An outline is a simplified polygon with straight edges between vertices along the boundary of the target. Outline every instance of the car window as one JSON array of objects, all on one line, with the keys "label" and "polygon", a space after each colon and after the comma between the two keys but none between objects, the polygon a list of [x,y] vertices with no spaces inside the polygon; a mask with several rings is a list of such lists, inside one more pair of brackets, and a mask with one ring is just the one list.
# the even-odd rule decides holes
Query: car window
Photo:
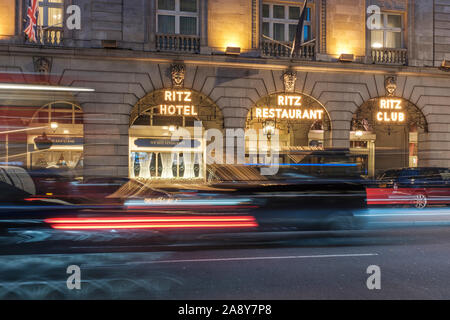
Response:
[{"label": "car window", "polygon": [[29,174],[22,168],[18,167],[9,166],[7,167],[1,167],[0,174],[2,181],[7,183],[30,194],[35,194],[36,191],[34,183]]}]

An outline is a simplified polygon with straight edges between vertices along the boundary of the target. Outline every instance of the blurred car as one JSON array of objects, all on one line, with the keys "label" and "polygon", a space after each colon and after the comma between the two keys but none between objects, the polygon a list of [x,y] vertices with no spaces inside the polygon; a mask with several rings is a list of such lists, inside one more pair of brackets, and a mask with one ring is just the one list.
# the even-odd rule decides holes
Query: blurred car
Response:
[{"label": "blurred car", "polygon": [[261,175],[259,166],[236,165],[213,165],[208,167],[208,183],[202,184],[185,182],[176,184],[150,181],[145,182],[132,180],[121,188],[112,196],[118,198],[122,198],[127,209],[135,212],[180,212],[208,214],[221,214],[225,213],[242,214],[248,214],[254,216],[258,224],[257,231],[283,231],[345,229],[354,229],[359,228],[359,223],[353,214],[366,207],[365,185],[362,180],[358,181],[324,177],[320,178],[304,174],[295,168],[283,167],[277,175],[269,176]]},{"label": "blurred car", "polygon": [[108,200],[107,197],[129,181],[129,178],[113,177],[90,177],[82,179],[78,177],[71,170],[49,169],[43,170],[34,170],[29,173],[36,186],[36,194],[43,197],[53,198],[65,200],[74,203],[98,202],[103,203]]},{"label": "blurred car", "polygon": [[20,167],[12,166],[0,166],[0,182],[5,183],[4,188],[6,188],[2,195],[5,195],[6,190],[8,185],[18,190],[22,190],[24,193],[32,195],[36,193],[36,188],[34,183],[32,179],[25,169]]},{"label": "blurred car", "polygon": [[402,205],[413,206],[417,208],[424,208],[430,205],[446,205],[450,204],[450,169],[446,168],[430,167],[421,167],[419,168],[407,168],[388,170],[381,173],[374,184],[366,189],[368,205]]},{"label": "blurred car", "polygon": [[91,177],[73,181],[70,183],[72,192],[73,195],[77,195],[81,197],[98,200],[103,202],[107,201],[112,198],[108,197],[115,192],[124,185],[128,183],[130,180],[129,178],[117,177]]},{"label": "blurred car", "polygon": [[[69,183],[73,194],[84,194],[92,192],[91,197],[100,193],[99,199],[117,187],[117,191],[105,197],[105,201],[94,204],[76,204],[72,201],[61,202],[62,196],[41,197],[37,195],[26,198],[27,204],[11,209],[0,210],[0,230],[16,237],[11,240],[15,244],[37,245],[43,241],[57,245],[62,240],[64,244],[75,243],[79,246],[104,243],[109,245],[183,243],[187,241],[226,241],[231,240],[270,241],[299,236],[298,231],[356,230],[364,227],[364,219],[357,214],[366,207],[365,185],[353,180],[319,178],[285,167],[275,176],[262,176],[259,166],[221,165],[209,168],[209,182],[187,181],[182,182],[146,180],[101,178]],[[106,199],[120,200],[110,205]]]}]

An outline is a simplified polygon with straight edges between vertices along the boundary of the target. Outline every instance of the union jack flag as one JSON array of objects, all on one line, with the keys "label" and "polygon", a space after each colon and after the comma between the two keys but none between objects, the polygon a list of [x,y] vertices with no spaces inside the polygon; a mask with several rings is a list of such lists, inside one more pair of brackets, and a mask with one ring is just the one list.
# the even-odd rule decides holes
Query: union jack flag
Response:
[{"label": "union jack flag", "polygon": [[37,22],[39,11],[38,0],[29,0],[28,3],[26,25],[24,32],[30,41],[37,42],[37,31],[36,33],[37,26]]}]

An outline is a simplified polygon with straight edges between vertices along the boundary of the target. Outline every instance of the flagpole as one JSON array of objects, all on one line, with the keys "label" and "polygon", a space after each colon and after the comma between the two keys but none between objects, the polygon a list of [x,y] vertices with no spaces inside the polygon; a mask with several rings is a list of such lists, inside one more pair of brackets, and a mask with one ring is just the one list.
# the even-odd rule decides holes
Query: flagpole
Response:
[{"label": "flagpole", "polygon": [[[301,47],[301,44],[303,32],[303,27],[305,16],[305,12],[307,8],[307,4],[308,0],[305,0],[304,4],[303,5],[302,12],[300,13],[299,20],[297,26],[296,34],[294,38],[290,56],[291,59],[293,55],[295,50],[297,47]],[[300,44],[299,46],[297,43],[298,41]]]}]

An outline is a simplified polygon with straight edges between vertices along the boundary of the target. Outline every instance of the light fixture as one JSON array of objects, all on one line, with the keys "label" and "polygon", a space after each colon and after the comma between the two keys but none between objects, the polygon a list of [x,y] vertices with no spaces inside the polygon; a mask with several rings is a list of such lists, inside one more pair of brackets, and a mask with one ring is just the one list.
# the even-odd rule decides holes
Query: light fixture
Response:
[{"label": "light fixture", "polygon": [[270,120],[266,121],[265,121],[263,125],[263,132],[266,136],[267,135],[268,140],[271,140],[272,135],[275,133],[275,125],[274,121]]},{"label": "light fixture", "polygon": [[443,60],[442,64],[441,65],[441,69],[449,71],[447,70],[450,70],[450,61],[448,60]]},{"label": "light fixture", "polygon": [[58,127],[59,126],[57,122],[52,122],[50,125],[51,129],[55,132]]},{"label": "light fixture", "polygon": [[69,130],[66,129],[62,132],[65,134],[69,134]]},{"label": "light fixture", "polygon": [[175,126],[169,126],[169,128],[168,128],[170,132],[174,132],[176,130]]},{"label": "light fixture", "polygon": [[354,54],[348,54],[342,53],[339,58],[339,61],[344,62],[353,62],[354,60]]},{"label": "light fixture", "polygon": [[118,43],[117,40],[102,40],[101,43],[103,48],[116,48],[118,47]]},{"label": "light fixture", "polygon": [[363,132],[359,130],[355,132],[355,135],[359,137],[363,136]]},{"label": "light fixture", "polygon": [[239,47],[235,47],[230,46],[226,47],[226,52],[224,52],[228,55],[240,55],[241,51],[241,48]]},{"label": "light fixture", "polygon": [[23,84],[1,83],[0,84],[0,90],[22,90],[45,91],[51,91],[74,92],[94,92],[95,90],[96,89],[89,88],[71,87],[61,86],[41,85]]}]

